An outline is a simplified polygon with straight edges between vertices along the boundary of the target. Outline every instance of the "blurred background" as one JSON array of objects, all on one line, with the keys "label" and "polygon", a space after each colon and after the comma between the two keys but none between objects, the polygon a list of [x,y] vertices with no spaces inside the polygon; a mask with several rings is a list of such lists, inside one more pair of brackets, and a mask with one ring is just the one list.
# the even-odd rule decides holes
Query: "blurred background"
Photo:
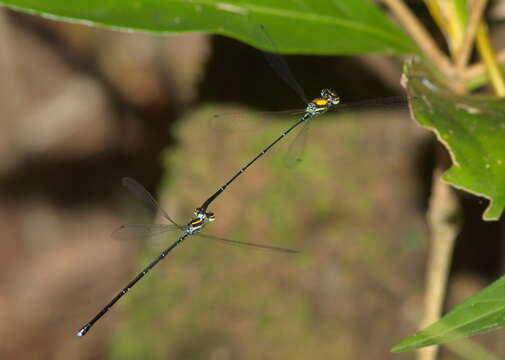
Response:
[{"label": "blurred background", "polygon": [[[170,215],[185,224],[196,208],[241,167],[294,121],[293,117],[262,115],[257,112],[304,107],[296,95],[272,72],[259,51],[231,39],[194,34],[167,37],[120,32],[52,21],[0,9],[0,270],[0,359],[307,359],[413,359],[413,353],[391,354],[388,349],[415,331],[421,315],[428,233],[425,218],[437,145],[432,135],[412,122],[405,107],[385,107],[357,113],[330,114],[313,122],[303,162],[293,170],[283,166],[283,155],[294,135],[258,162],[210,206],[217,219],[205,231],[220,237],[300,249],[300,254],[290,255],[225,246],[206,239],[190,238],[149,274],[82,339],[74,334],[133,277],[175,239],[175,235],[148,241],[116,241],[109,238],[113,229],[143,213],[143,204],[124,192],[119,181],[124,176],[134,177],[156,196]],[[401,94],[401,62],[398,58],[376,55],[355,57],[286,57],[295,75],[310,98],[317,97],[322,87],[335,88],[344,103]],[[502,230],[499,224],[480,221],[485,201],[459,193],[464,212],[463,232],[459,235],[450,281],[448,309],[502,274]],[[505,354],[499,331],[474,338],[500,354]],[[228,114],[219,125],[213,122],[213,114]],[[444,352],[442,358],[455,358]]]}]

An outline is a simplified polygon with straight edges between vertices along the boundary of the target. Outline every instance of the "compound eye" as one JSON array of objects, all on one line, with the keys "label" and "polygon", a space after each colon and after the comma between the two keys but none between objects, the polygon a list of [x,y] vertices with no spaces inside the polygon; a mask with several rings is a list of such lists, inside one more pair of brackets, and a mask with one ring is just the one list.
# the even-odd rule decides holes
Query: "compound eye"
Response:
[{"label": "compound eye", "polygon": [[326,90],[326,94],[328,101],[332,103],[332,105],[335,105],[339,103],[340,102],[340,98],[334,91],[327,89]]},{"label": "compound eye", "polygon": [[207,213],[207,218],[209,222],[211,222],[215,221],[215,217],[214,213]]},{"label": "compound eye", "polygon": [[333,91],[329,89],[323,89],[321,92],[321,96],[326,99],[338,98],[338,95]]}]

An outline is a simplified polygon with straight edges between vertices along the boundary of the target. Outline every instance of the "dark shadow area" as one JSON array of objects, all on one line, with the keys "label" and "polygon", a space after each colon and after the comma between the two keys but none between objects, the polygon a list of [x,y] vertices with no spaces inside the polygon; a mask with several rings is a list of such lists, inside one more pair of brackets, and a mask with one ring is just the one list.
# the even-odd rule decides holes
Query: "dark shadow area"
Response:
[{"label": "dark shadow area", "polygon": [[68,208],[79,208],[87,204],[99,204],[103,206],[113,204],[117,199],[116,195],[121,188],[121,177],[130,176],[139,180],[151,192],[156,194],[160,176],[163,170],[158,161],[147,161],[148,156],[143,156],[144,160],[139,159],[120,151],[109,151],[92,157],[63,161],[30,161],[19,167],[6,178],[0,180],[0,186],[2,190],[2,196],[18,200],[27,199],[42,195],[47,196],[57,205]]},{"label": "dark shadow area", "polygon": [[424,27],[429,33],[436,42],[436,43],[443,52],[448,54],[449,50],[447,43],[443,34],[437,26],[434,26],[434,21],[427,7],[425,2],[421,0],[408,0],[404,2],[416,16],[417,20],[419,20]]},{"label": "dark shadow area", "polygon": [[120,178],[115,174],[120,174],[128,168],[128,161],[125,156],[117,152],[108,152],[84,159],[53,162],[30,161],[19,167],[7,178],[2,180],[0,185],[6,196],[19,199],[28,198],[43,194],[49,197],[55,204],[66,207],[81,207],[85,204],[95,203],[110,204],[120,185]]},{"label": "dark shadow area", "polygon": [[458,191],[458,197],[462,208],[463,218],[463,223],[462,230],[456,241],[451,272],[451,276],[457,273],[474,273],[486,278],[490,282],[495,281],[503,272],[503,261],[502,257],[503,249],[503,227],[499,221],[495,221],[491,222],[482,220],[482,215],[488,204],[488,201],[460,191]]},{"label": "dark shadow area", "polygon": [[[274,71],[267,63],[261,51],[232,39],[219,36],[214,36],[212,42],[213,54],[208,63],[206,74],[200,85],[198,102],[229,102],[238,103],[271,111],[301,108],[306,106],[295,92]],[[359,100],[397,95],[394,90],[385,85],[361,63],[349,56],[332,57],[328,56],[285,56],[293,75],[303,88],[309,100],[319,96],[322,88],[330,88],[336,91],[341,97],[344,103],[350,103]]]},{"label": "dark shadow area", "polygon": [[[462,229],[456,240],[450,274],[451,278],[457,273],[472,273],[484,277],[490,282],[495,281],[503,272],[503,225],[498,221],[482,221],[482,216],[488,204],[488,200],[457,190],[452,191],[456,191],[461,209]],[[433,171],[438,157],[443,157],[444,165],[447,169],[450,165],[448,154],[442,145],[436,142],[434,138],[430,138],[422,143],[416,156],[415,167],[421,186],[421,195],[418,200],[421,212],[426,213],[428,209],[431,192]]]},{"label": "dark shadow area", "polygon": [[426,141],[421,142],[415,156],[413,164],[415,173],[419,181],[421,191],[419,192],[419,196],[416,202],[419,204],[419,208],[422,213],[426,213],[428,209],[431,193],[433,173],[436,162],[436,149],[438,145],[434,137],[424,139]]}]

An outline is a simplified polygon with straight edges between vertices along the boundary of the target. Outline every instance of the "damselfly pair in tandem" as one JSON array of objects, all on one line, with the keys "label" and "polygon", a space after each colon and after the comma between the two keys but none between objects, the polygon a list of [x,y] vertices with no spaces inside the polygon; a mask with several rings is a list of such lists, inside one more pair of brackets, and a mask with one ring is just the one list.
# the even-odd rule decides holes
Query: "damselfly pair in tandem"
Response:
[{"label": "damselfly pair in tandem", "polygon": [[[190,236],[195,235],[206,238],[217,240],[231,245],[244,246],[255,248],[287,253],[296,253],[296,250],[289,249],[266,245],[237,241],[206,235],[200,233],[207,221],[212,222],[215,218],[214,213],[207,211],[210,204],[220,196],[226,189],[230,185],[254,163],[264,155],[288,134],[301,124],[330,111],[335,110],[340,102],[338,95],[334,91],[327,89],[322,89],[320,97],[308,102],[304,92],[292,74],[283,57],[276,53],[265,53],[265,58],[278,75],[294,90],[307,105],[300,118],[262,150],[218,189],[196,209],[194,218],[185,225],[179,225],[164,211],[159,207],[155,199],[138,183],[129,177],[122,180],[124,186],[154,210],[160,213],[171,224],[136,224],[124,225],[112,233],[112,237],[119,238],[144,237],[158,235],[172,231],[179,231],[182,235],[147,266],[133,279],[101,310],[77,332],[78,337],[85,335],[95,323],[141,279],[177,246]],[[260,25],[257,29],[264,42],[270,49],[275,50],[275,46],[265,29]],[[384,104],[403,104],[407,101],[402,98],[385,98]],[[352,104],[343,107],[365,106],[370,102],[363,102],[358,104]],[[372,100],[372,106],[380,105],[382,101]]]}]

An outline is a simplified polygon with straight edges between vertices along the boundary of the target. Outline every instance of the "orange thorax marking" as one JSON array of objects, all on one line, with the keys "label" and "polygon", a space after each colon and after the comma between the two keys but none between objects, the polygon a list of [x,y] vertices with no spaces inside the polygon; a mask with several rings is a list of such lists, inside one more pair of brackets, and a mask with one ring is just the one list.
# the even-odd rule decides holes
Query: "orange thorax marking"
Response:
[{"label": "orange thorax marking", "polygon": [[328,102],[326,99],[318,98],[316,99],[314,99],[313,102],[314,103],[318,106],[320,107],[322,106],[326,106]]}]

